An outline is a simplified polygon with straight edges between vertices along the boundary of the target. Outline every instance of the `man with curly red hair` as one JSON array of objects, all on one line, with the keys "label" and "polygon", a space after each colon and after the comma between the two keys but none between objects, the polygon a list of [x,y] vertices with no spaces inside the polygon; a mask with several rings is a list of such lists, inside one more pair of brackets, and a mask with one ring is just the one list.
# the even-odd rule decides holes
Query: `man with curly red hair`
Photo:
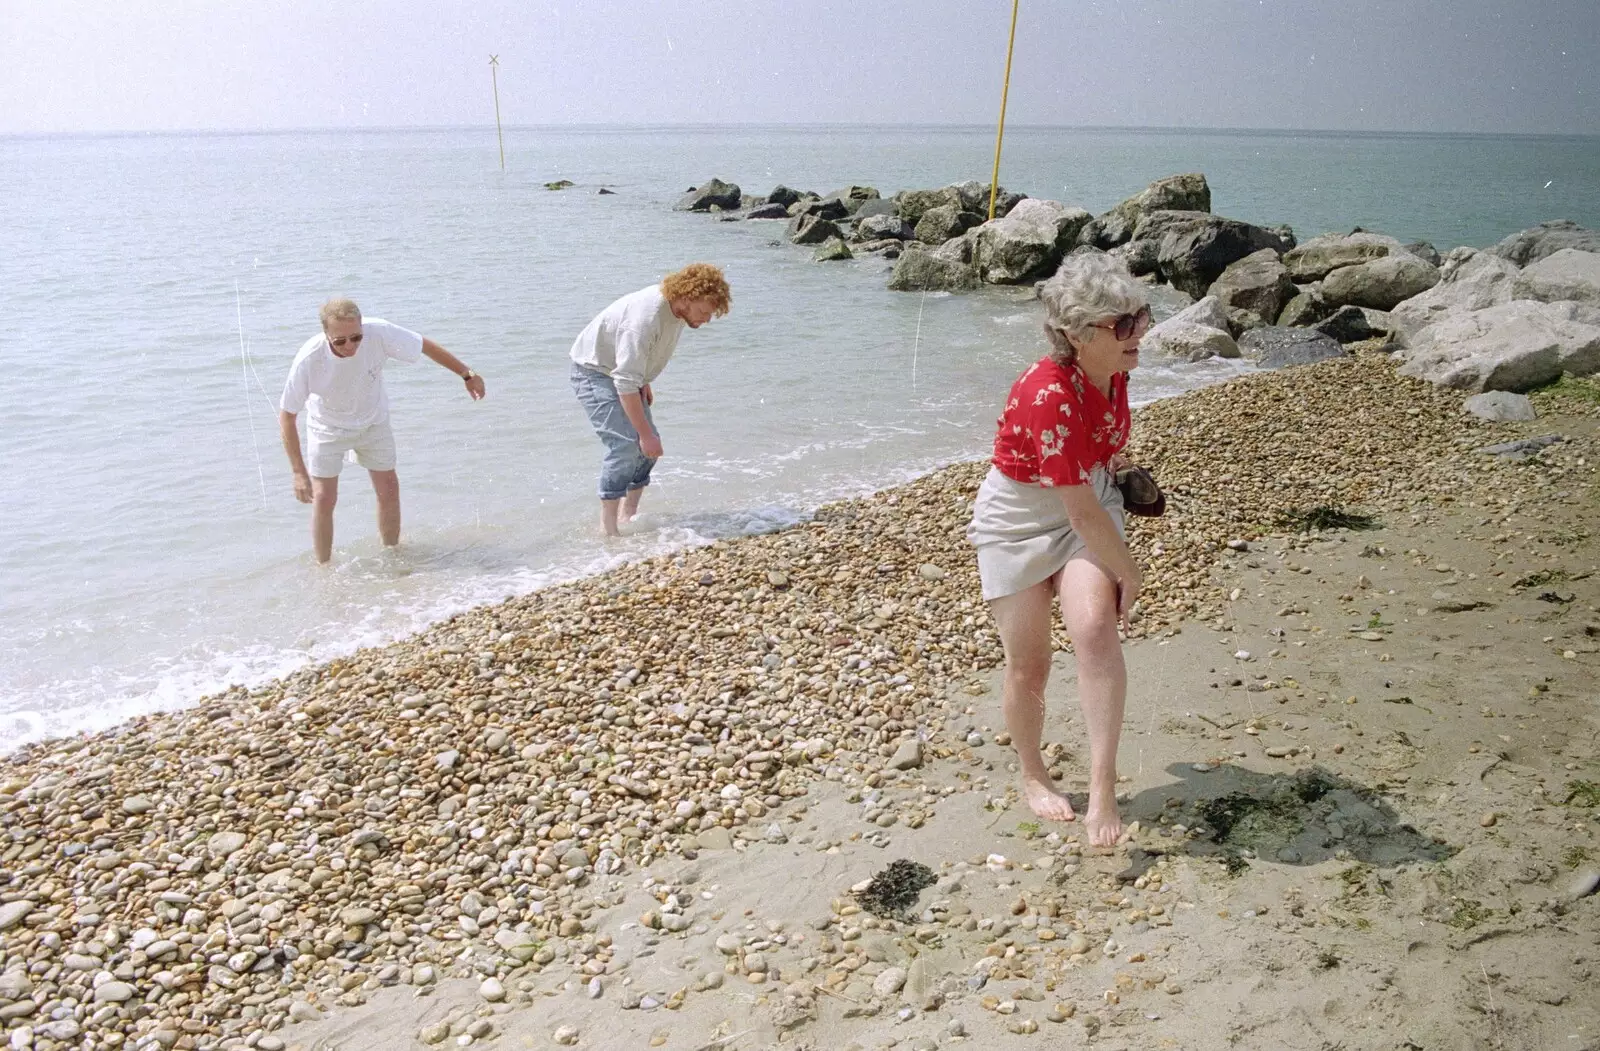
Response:
[{"label": "man with curly red hair", "polygon": [[669,362],[684,327],[697,328],[731,310],[731,292],[721,269],[707,263],[694,263],[666,276],[662,282],[616,300],[589,323],[571,347],[571,380],[575,391],[605,449],[599,484],[602,528],[606,536],[620,536],[620,525],[636,516],[641,497],[655,463],[664,452],[652,415],[653,393],[651,384]]}]

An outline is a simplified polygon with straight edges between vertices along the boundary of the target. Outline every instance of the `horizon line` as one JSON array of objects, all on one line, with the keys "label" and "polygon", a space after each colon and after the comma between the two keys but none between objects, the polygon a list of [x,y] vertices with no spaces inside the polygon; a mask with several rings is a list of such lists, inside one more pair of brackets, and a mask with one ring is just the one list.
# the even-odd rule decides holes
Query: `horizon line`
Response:
[{"label": "horizon line", "polygon": [[[1287,128],[1279,127],[1021,123],[1010,123],[1011,130],[1059,131],[1344,136],[1557,138],[1600,139],[1600,132],[1378,129],[1374,128]],[[212,137],[311,134],[379,134],[495,131],[495,124],[438,124],[434,125],[315,125],[256,128],[194,128],[52,131],[0,131],[0,139],[74,139],[154,137]],[[503,125],[504,130],[575,131],[615,131],[666,130],[692,131],[878,129],[945,131],[990,131],[994,125],[985,123],[871,122],[744,122],[524,123]]]}]

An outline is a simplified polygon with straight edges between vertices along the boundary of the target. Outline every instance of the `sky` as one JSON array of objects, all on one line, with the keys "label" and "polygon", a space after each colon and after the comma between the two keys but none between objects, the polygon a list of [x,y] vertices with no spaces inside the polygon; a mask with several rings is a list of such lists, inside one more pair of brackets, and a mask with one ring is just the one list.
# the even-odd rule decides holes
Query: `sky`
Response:
[{"label": "sky", "polygon": [[[495,119],[487,56],[498,53],[500,106],[506,124],[845,123],[993,124],[998,112],[1011,8],[1008,0],[801,0],[708,3],[685,0],[472,0],[0,0],[0,134],[489,125]],[[1021,0],[1007,119],[1018,124],[1600,134],[1600,1],[1581,0]]]}]

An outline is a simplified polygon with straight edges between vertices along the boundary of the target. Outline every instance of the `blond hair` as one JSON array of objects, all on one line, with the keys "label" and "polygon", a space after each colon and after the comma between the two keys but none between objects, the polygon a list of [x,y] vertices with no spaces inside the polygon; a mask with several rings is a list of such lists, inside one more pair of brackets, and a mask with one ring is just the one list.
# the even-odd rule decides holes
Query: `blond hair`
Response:
[{"label": "blond hair", "polygon": [[717,317],[726,316],[731,308],[731,290],[721,270],[716,266],[705,263],[693,263],[666,276],[660,285],[663,296],[669,300],[692,299],[703,299],[712,302]]},{"label": "blond hair", "polygon": [[360,321],[362,317],[361,311],[355,302],[347,298],[336,297],[331,298],[322,305],[319,314],[321,323],[324,330],[332,322],[338,320],[351,320]]}]

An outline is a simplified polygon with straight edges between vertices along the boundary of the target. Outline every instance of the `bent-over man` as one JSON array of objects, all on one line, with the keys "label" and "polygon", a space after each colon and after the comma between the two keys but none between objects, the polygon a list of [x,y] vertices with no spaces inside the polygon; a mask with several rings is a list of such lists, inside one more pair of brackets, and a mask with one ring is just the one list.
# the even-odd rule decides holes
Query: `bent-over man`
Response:
[{"label": "bent-over man", "polygon": [[[363,318],[355,302],[338,297],[324,304],[320,313],[322,333],[309,339],[295,355],[280,403],[280,430],[293,474],[295,498],[313,506],[312,530],[314,554],[321,564],[331,558],[334,512],[341,469],[348,454],[369,473],[377,499],[379,533],[386,547],[399,543],[401,518],[395,442],[389,419],[389,405],[382,372],[389,359],[411,364],[425,355],[460,378],[472,400],[482,399],[486,392],[484,380],[443,347],[415,332],[377,318]],[[307,411],[307,452],[303,458],[297,422],[300,412]]]},{"label": "bent-over man", "polygon": [[586,326],[571,348],[571,383],[605,449],[599,484],[602,529],[606,536],[620,536],[619,522],[628,522],[637,514],[640,498],[663,448],[651,411],[654,395],[651,385],[670,360],[684,327],[697,328],[731,310],[731,291],[719,267],[696,262],[665,277],[661,283],[617,299]]}]

